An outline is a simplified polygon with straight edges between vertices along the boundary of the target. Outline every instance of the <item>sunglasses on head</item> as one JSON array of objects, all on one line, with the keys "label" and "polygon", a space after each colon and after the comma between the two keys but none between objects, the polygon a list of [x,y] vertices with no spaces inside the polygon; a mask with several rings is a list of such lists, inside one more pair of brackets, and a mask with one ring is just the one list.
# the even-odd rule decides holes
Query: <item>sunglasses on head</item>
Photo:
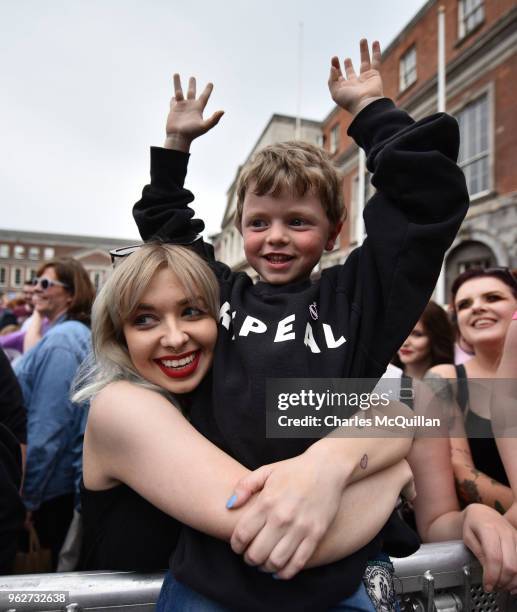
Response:
[{"label": "sunglasses on head", "polygon": [[[128,246],[111,250],[109,252],[111,258],[111,262],[114,268],[125,258],[137,251],[141,247],[145,244],[141,243],[142,244]],[[193,246],[202,241],[202,238],[198,236],[192,240],[188,241],[176,241],[172,243],[162,243],[165,244],[172,244],[180,246]]]},{"label": "sunglasses on head", "polygon": [[62,281],[52,280],[45,277],[40,277],[32,279],[32,285],[35,287],[40,286],[43,291],[45,291],[50,288],[54,286],[59,286],[65,288],[69,288],[67,284],[60,282]]}]

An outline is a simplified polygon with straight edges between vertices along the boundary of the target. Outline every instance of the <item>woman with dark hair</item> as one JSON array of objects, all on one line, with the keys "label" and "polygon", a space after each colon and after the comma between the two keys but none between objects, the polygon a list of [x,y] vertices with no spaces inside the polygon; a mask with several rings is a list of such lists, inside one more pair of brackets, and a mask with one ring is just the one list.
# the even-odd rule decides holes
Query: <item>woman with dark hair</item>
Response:
[{"label": "woman with dark hair", "polygon": [[488,505],[503,513],[513,504],[513,496],[507,475],[495,442],[491,419],[490,396],[481,384],[471,379],[495,379],[503,355],[505,339],[514,313],[517,307],[517,279],[507,267],[486,269],[470,269],[459,275],[452,285],[452,304],[460,333],[474,350],[476,354],[463,365],[442,364],[432,368],[431,373],[456,382],[455,400],[463,413],[465,432],[468,437],[451,438],[451,451],[455,477],[461,500],[466,504],[476,502]]},{"label": "woman with dark hair", "polygon": [[38,270],[33,300],[35,309],[39,316],[48,320],[50,327],[43,338],[19,360],[15,368],[22,390],[27,410],[28,425],[27,458],[23,495],[28,520],[33,521],[42,545],[51,549],[54,567],[73,514],[74,499],[80,474],[82,441],[87,412],[79,409],[69,399],[70,388],[78,368],[90,350],[90,315],[95,291],[86,271],[78,261],[69,258],[46,261]]},{"label": "woman with dark hair", "polygon": [[454,338],[452,326],[445,311],[435,302],[430,301],[424,310],[419,320],[393,359],[392,363],[403,370],[405,376],[418,379],[422,379],[429,368],[439,364],[454,362]]}]

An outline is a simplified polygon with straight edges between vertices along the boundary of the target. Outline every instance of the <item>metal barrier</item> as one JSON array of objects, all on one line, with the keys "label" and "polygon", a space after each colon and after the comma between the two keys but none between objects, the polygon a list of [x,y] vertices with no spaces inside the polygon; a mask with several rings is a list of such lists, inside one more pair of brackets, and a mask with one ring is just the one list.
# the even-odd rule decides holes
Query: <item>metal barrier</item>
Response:
[{"label": "metal barrier", "polygon": [[[63,611],[72,612],[114,610],[118,612],[145,612],[153,610],[158,596],[163,578],[161,573],[143,575],[132,572],[78,572],[73,573],[23,575],[0,577],[0,611]],[[517,612],[517,600],[505,593],[485,593],[481,586],[481,569],[478,563],[460,541],[422,545],[418,552],[407,558],[394,560],[396,576],[395,584],[403,612]],[[57,594],[66,593],[66,601],[57,604],[58,597],[54,597],[54,601],[35,602],[35,596],[41,592]],[[27,601],[31,593],[33,601]],[[62,602],[65,597],[60,595],[59,598]],[[23,593],[26,601],[21,601]]]}]

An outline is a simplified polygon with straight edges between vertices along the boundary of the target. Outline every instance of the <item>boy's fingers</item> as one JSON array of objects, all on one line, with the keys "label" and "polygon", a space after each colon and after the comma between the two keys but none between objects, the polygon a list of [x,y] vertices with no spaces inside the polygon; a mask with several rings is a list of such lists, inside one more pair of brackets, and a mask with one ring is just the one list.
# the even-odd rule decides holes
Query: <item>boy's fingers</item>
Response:
[{"label": "boy's fingers", "polygon": [[350,79],[356,77],[356,75],[352,62],[353,61],[349,58],[345,58],[344,62],[344,66],[347,79]]},{"label": "boy's fingers", "polygon": [[360,57],[361,61],[360,70],[361,73],[370,69],[371,67],[370,55],[368,45],[368,41],[365,39],[361,39],[360,44]]},{"label": "boy's fingers", "polygon": [[212,128],[216,125],[217,125],[221,118],[224,114],[224,111],[217,111],[213,113],[213,115],[204,122],[205,124],[206,129],[208,130]]},{"label": "boy's fingers", "polygon": [[336,75],[336,79],[343,75],[342,74],[339,58],[335,56],[331,58],[331,76],[334,71]]},{"label": "boy's fingers", "polygon": [[209,99],[213,89],[213,85],[210,81],[206,86],[202,92],[199,97],[199,101],[202,107],[202,109],[204,109]]},{"label": "boy's fingers", "polygon": [[337,82],[339,78],[336,69],[332,66],[331,65],[330,72],[328,82],[328,86],[331,91],[332,91],[334,84],[337,83]]},{"label": "boy's fingers", "polygon": [[381,61],[381,50],[379,41],[374,41],[372,45],[372,63],[371,65],[372,69],[378,70],[380,69]]},{"label": "boy's fingers", "polygon": [[180,76],[177,72],[173,76],[174,94],[175,100],[179,102],[183,100],[184,99],[183,94],[181,83]]},{"label": "boy's fingers", "polygon": [[196,98],[196,81],[195,77],[190,77],[189,80],[187,95],[187,99],[191,100]]}]

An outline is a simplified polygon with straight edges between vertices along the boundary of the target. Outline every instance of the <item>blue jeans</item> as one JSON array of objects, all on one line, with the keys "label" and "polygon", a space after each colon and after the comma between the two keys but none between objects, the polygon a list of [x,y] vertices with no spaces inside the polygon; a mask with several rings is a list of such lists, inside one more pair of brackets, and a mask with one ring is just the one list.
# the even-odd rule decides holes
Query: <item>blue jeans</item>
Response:
[{"label": "blue jeans", "polygon": [[[390,588],[387,584],[393,580],[387,575],[392,573],[392,567],[387,556],[383,555],[369,564],[362,582],[354,593],[329,610],[329,612],[376,612],[377,609],[399,611],[397,601],[390,601]],[[156,608],[156,612],[229,612],[227,608],[214,601],[207,598],[176,580],[168,570],[161,589]],[[383,607],[376,608],[369,594],[365,585],[376,592],[371,594]],[[383,571],[385,578],[381,578]]]}]

